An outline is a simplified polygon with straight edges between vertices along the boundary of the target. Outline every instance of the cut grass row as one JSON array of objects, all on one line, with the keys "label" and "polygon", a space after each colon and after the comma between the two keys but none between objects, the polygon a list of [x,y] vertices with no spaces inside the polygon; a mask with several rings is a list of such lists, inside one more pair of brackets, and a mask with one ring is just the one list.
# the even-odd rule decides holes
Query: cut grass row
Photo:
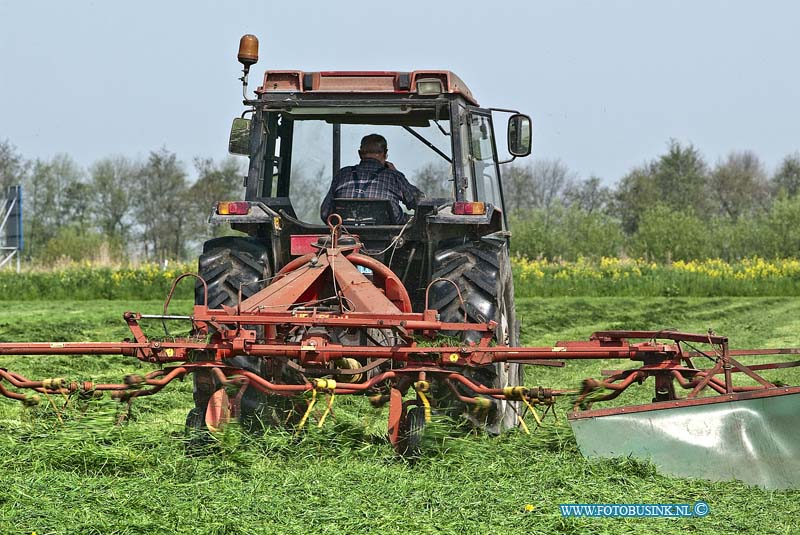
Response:
[{"label": "cut grass row", "polygon": [[[414,466],[398,460],[384,439],[386,411],[375,411],[360,399],[336,398],[335,420],[297,436],[272,430],[261,437],[244,437],[233,431],[225,435],[218,454],[198,458],[185,456],[182,442],[184,418],[192,403],[190,382],[172,384],[163,394],[136,401],[133,420],[117,428],[113,424],[121,407],[110,401],[98,402],[83,416],[73,409],[61,424],[47,406],[32,410],[0,399],[0,533],[78,533],[82,534],[199,533],[221,534],[286,533],[604,534],[613,533],[645,534],[669,531],[692,533],[795,533],[800,491],[768,492],[732,482],[718,483],[661,476],[651,464],[631,460],[589,461],[580,456],[561,409],[562,423],[537,431],[533,437],[515,431],[496,439],[483,436],[453,437],[442,423],[426,435],[426,453]],[[733,347],[800,345],[800,304],[789,298],[642,299],[626,298],[519,299],[517,308],[524,345],[551,345],[558,339],[584,339],[594,330],[611,328],[708,330],[731,336]],[[121,316],[123,311],[159,312],[161,301],[71,301],[4,304],[0,316],[0,341],[118,340],[127,335]],[[149,369],[122,357],[4,357],[2,366],[36,377],[59,375],[117,381],[124,374]],[[559,503],[689,503],[705,499],[712,509],[708,517],[692,519],[563,519],[558,510]],[[528,383],[568,389],[612,364],[608,362],[572,362],[565,369],[529,368]],[[645,401],[652,393],[644,388],[626,402]],[[190,301],[177,301],[175,312],[189,312]],[[149,330],[158,335],[158,323]]]}]

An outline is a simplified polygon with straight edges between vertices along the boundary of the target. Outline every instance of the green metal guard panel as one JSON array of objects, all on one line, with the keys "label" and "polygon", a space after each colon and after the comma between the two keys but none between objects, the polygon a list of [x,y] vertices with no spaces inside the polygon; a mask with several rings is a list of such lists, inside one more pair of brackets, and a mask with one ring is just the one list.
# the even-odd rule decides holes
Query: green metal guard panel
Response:
[{"label": "green metal guard panel", "polygon": [[572,416],[570,422],[582,454],[587,457],[632,457],[652,460],[662,473],[685,477],[703,478],[716,481],[735,480],[770,489],[800,488],[800,393],[794,393],[747,399],[726,400],[721,402],[621,413],[591,417]]}]

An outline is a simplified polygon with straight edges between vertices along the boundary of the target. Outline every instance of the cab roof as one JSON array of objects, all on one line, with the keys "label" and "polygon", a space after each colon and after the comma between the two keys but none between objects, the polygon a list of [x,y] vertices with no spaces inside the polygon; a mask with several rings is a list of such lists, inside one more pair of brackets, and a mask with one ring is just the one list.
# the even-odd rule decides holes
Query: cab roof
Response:
[{"label": "cab roof", "polygon": [[422,84],[425,88],[436,87],[435,81],[441,82],[441,93],[459,94],[472,105],[478,105],[472,93],[463,81],[451,71],[443,70],[419,70],[410,72],[392,71],[325,71],[307,72],[296,70],[269,70],[265,72],[263,85],[256,90],[256,94],[263,95],[274,93],[344,94],[394,95],[398,96],[430,93],[420,92],[420,82],[431,82],[431,84]]}]

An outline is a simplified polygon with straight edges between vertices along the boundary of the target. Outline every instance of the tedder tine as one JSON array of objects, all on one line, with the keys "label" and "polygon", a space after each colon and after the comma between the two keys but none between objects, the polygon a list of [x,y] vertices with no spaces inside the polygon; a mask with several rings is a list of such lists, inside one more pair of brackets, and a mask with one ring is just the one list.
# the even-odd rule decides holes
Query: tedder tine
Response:
[{"label": "tedder tine", "polygon": [[224,386],[216,391],[211,397],[208,404],[205,416],[206,427],[212,432],[220,432],[231,420],[230,399],[226,392]]},{"label": "tedder tine", "polygon": [[400,438],[401,426],[405,410],[402,399],[403,395],[399,389],[393,386],[390,390],[388,431],[389,439],[393,447],[398,448],[400,443]]}]

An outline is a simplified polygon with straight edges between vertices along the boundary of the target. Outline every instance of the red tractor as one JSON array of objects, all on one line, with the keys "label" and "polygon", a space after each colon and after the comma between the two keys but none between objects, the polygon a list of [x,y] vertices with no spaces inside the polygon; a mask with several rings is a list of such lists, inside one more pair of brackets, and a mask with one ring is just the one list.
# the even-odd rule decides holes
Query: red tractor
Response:
[{"label": "red tractor", "polygon": [[[317,243],[331,235],[327,225],[319,219],[318,202],[303,215],[296,205],[308,204],[309,190],[292,183],[298,175],[296,168],[310,158],[331,162],[320,178],[325,190],[342,162],[342,140],[368,131],[382,131],[394,146],[412,143],[425,153],[409,153],[421,159],[429,155],[440,163],[438,177],[421,185],[427,195],[402,225],[390,223],[387,199],[335,199],[335,211],[342,217],[342,230],[355,236],[361,244],[360,254],[386,265],[410,297],[410,311],[421,312],[427,307],[438,310],[442,322],[497,322],[496,342],[508,345],[519,345],[509,253],[509,235],[504,205],[501,164],[531,153],[531,119],[514,111],[481,107],[464,82],[447,70],[393,71],[331,71],[267,70],[255,98],[245,100],[244,118],[234,119],[229,151],[248,156],[250,163],[244,187],[244,201],[218,203],[210,219],[248,235],[213,239],[205,243],[199,262],[199,274],[208,284],[208,306],[233,306],[267,286],[272,277],[296,259],[314,251]],[[476,370],[470,375],[481,384],[496,387],[522,385],[522,367],[518,364],[498,364]],[[463,414],[493,432],[517,425],[517,414],[501,400],[479,421],[467,410]],[[385,344],[394,340],[365,330],[335,330],[327,335],[345,344]],[[196,408],[189,420],[200,423],[210,396],[219,386],[197,374],[195,394]],[[240,42],[239,60],[245,65],[244,84],[250,67],[257,59],[257,39],[247,34]],[[507,159],[498,154],[493,121],[498,112],[507,118]],[[261,358],[238,357],[235,364],[276,380],[273,370],[264,369]],[[261,401],[256,393],[244,400],[243,413],[256,414]],[[457,332],[464,343],[478,341],[478,332]],[[367,266],[359,266],[379,287],[385,282]],[[450,413],[462,413],[463,404],[448,399]],[[290,370],[282,370],[284,380],[303,380]],[[405,167],[418,167],[424,162],[402,162]],[[316,132],[312,144],[302,134]],[[197,303],[204,299],[198,284]]]}]

